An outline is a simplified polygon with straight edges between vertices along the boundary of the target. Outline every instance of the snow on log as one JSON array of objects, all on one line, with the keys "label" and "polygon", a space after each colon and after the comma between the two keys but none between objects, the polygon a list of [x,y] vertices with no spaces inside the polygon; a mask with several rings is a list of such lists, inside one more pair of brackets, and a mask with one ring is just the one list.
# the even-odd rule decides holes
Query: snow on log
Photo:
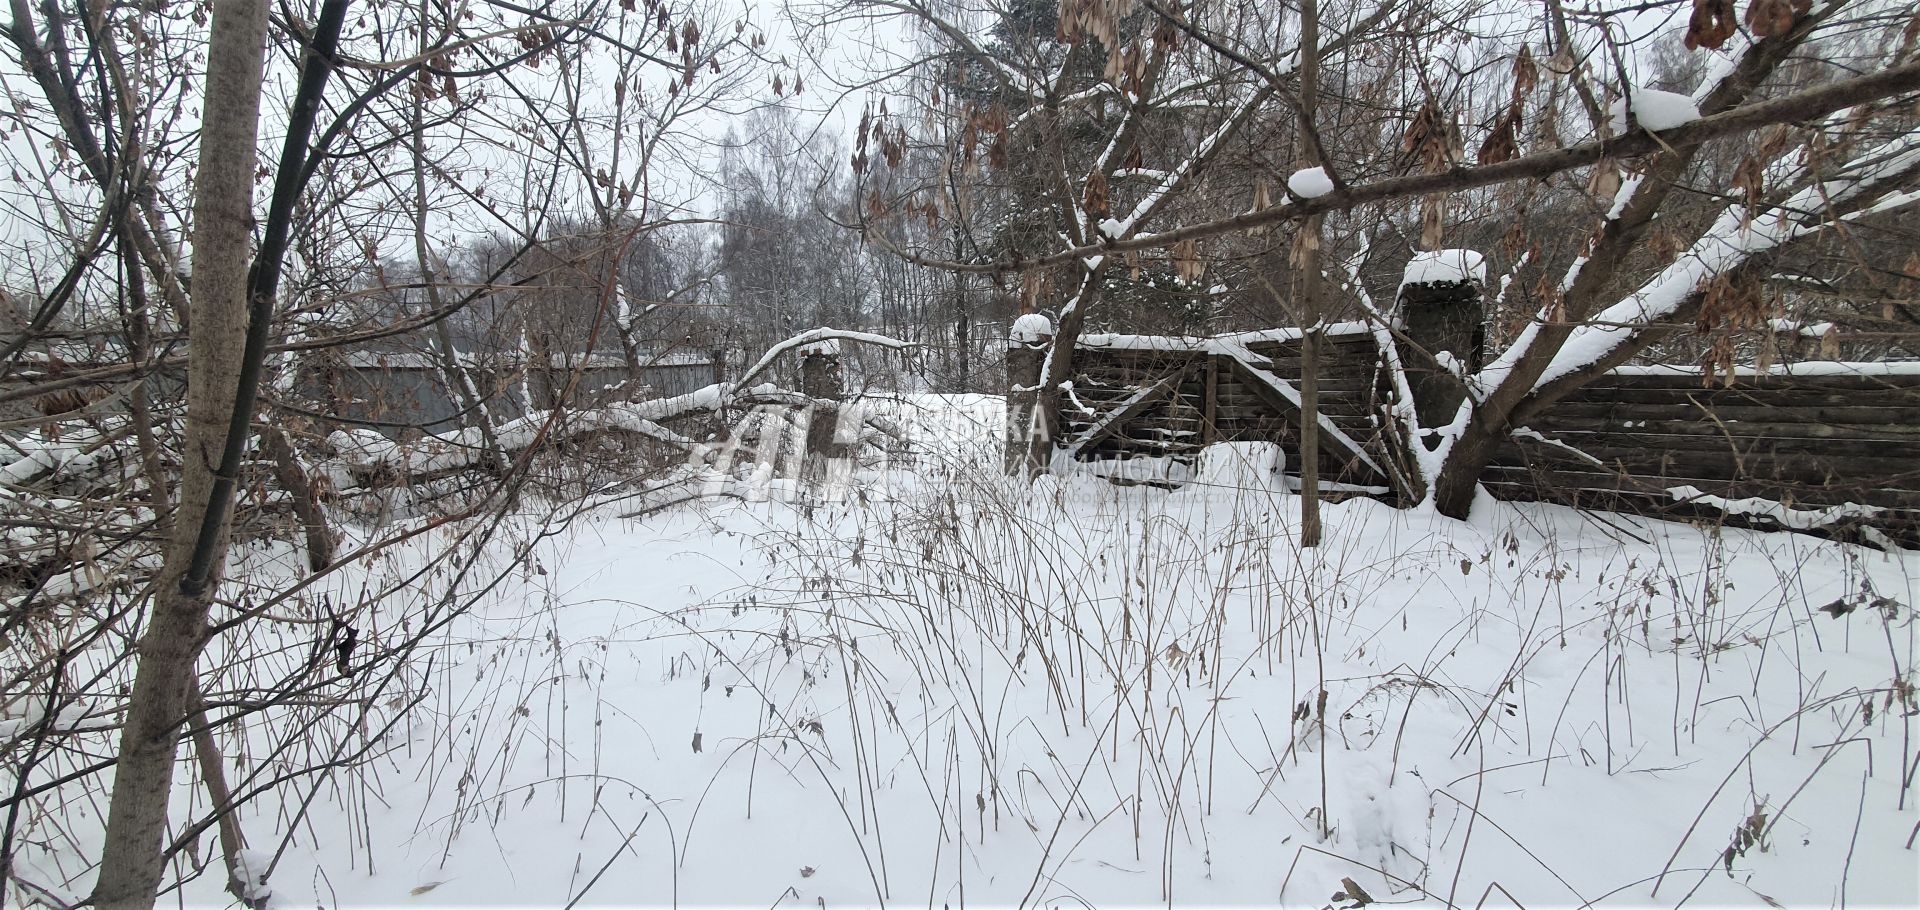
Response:
[{"label": "snow on log", "polygon": [[[1218,334],[1213,336],[1170,336],[1111,333],[1084,333],[1077,341],[1076,348],[1115,351],[1153,351],[1227,353],[1229,349],[1244,349],[1246,345],[1297,342],[1305,335],[1304,331],[1297,327],[1281,328]],[[1321,329],[1322,338],[1335,338],[1371,334],[1372,326],[1365,320],[1324,324]]]},{"label": "snow on log", "polygon": [[1666,492],[1678,502],[1716,508],[1728,514],[1769,519],[1784,528],[1796,530],[1814,530],[1828,528],[1851,521],[1867,519],[1884,512],[1883,508],[1851,502],[1819,509],[1798,509],[1779,502],[1759,497],[1732,499],[1706,493],[1691,485],[1669,487]]},{"label": "snow on log", "polygon": [[736,385],[743,386],[750,382],[771,366],[780,356],[790,350],[830,340],[841,340],[867,344],[893,349],[905,349],[915,347],[916,343],[905,341],[882,335],[848,330],[841,330],[823,327],[806,331],[774,345],[751,367],[742,374]]},{"label": "snow on log", "polygon": [[1335,188],[1332,181],[1323,167],[1315,167],[1296,171],[1287,178],[1287,188],[1294,195],[1303,199],[1313,199],[1331,194]]},{"label": "snow on log", "polygon": [[[1719,372],[1743,378],[1762,376],[1859,376],[1863,377],[1920,375],[1920,360],[1897,361],[1807,361],[1773,364],[1763,369],[1747,366],[1739,366]],[[1621,376],[1701,376],[1704,368],[1692,365],[1622,365],[1607,371],[1606,375]]]},{"label": "snow on log", "polygon": [[1652,131],[1668,130],[1701,119],[1701,113],[1694,99],[1688,95],[1648,89],[1634,89],[1628,99],[1616,99],[1609,107],[1610,120],[1609,125],[1613,133],[1618,134],[1628,131],[1628,115],[1630,110],[1633,119],[1639,126]]},{"label": "snow on log", "polygon": [[[1291,383],[1267,370],[1272,361],[1241,346],[1217,342],[1214,352],[1229,357],[1241,367],[1243,372],[1258,385],[1287,402],[1297,415],[1301,408],[1301,399],[1298,391]],[[1329,444],[1342,454],[1359,461],[1380,476],[1389,476],[1364,448],[1322,412],[1317,415],[1323,445]]]}]

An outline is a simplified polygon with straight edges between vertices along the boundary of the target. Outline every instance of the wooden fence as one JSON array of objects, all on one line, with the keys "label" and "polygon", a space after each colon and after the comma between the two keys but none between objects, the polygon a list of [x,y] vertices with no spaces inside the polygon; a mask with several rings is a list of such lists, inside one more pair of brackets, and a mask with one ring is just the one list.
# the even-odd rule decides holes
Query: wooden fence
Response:
[{"label": "wooden fence", "polygon": [[[1205,339],[1085,335],[1076,353],[1062,436],[1074,456],[1087,460],[1152,455],[1191,460],[1204,445],[1222,441],[1268,440],[1282,444],[1291,467],[1299,464],[1296,385],[1302,368],[1299,332],[1279,331]],[[1385,459],[1391,455],[1377,415],[1382,412],[1375,338],[1365,326],[1336,326],[1323,339],[1320,402],[1323,418],[1320,451],[1321,476],[1331,483],[1385,492],[1392,488]]]},{"label": "wooden fence", "polygon": [[[1603,375],[1513,435],[1482,480],[1500,498],[1803,530],[1920,547],[1920,363],[1813,363],[1706,384],[1696,370],[1628,367]],[[1286,449],[1290,474],[1299,464],[1297,387],[1301,360],[1299,331],[1281,330],[1204,338],[1087,335],[1080,342],[1073,362],[1061,444],[1082,461],[1151,456],[1190,462],[1202,447],[1216,441],[1268,440]],[[1322,344],[1320,469],[1335,492],[1397,497],[1396,466],[1407,461],[1389,421],[1393,385],[1379,363],[1384,335],[1361,323],[1330,326]]]}]

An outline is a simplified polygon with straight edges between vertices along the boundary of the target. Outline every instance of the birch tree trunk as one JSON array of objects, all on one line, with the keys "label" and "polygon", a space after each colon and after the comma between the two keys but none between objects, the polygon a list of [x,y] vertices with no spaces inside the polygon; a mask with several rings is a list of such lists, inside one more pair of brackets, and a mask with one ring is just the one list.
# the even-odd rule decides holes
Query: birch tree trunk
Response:
[{"label": "birch tree trunk", "polygon": [[121,738],[94,903],[105,910],[152,907],[161,884],[168,804],[181,729],[189,711],[189,684],[204,641],[213,584],[182,588],[203,523],[212,511],[220,525],[216,552],[226,552],[225,509],[212,509],[216,461],[222,456],[237,397],[248,320],[247,294],[253,212],[252,203],[266,23],[266,0],[220,0],[214,4],[193,217],[188,412],[179,500],[169,546],[146,631],[140,641],[138,667]]}]

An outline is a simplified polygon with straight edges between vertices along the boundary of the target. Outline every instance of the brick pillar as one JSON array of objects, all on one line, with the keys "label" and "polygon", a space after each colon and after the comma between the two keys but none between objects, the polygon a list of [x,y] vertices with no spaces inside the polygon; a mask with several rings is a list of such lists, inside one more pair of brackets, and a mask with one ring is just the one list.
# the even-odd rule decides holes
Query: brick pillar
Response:
[{"label": "brick pillar", "polygon": [[1419,425],[1425,429],[1451,424],[1465,398],[1466,388],[1457,375],[1479,369],[1485,356],[1483,293],[1484,271],[1479,254],[1464,250],[1444,250],[1418,254],[1409,266],[1399,294],[1405,337],[1400,355],[1411,387]]}]

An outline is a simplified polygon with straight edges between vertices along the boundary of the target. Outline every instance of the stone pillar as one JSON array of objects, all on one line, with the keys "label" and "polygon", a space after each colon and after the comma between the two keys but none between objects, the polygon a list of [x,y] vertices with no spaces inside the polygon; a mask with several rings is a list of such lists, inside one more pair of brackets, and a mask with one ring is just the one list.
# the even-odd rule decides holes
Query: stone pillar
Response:
[{"label": "stone pillar", "polygon": [[[1459,376],[1479,368],[1486,354],[1483,301],[1484,267],[1480,255],[1470,250],[1443,250],[1419,253],[1408,266],[1399,293],[1404,335],[1401,357],[1412,393],[1419,425],[1425,429],[1451,424],[1465,398],[1466,388]],[[1428,436],[1425,443],[1431,448],[1439,440]]]},{"label": "stone pillar", "polygon": [[1037,463],[1040,446],[1036,445],[1035,434],[1042,433],[1037,407],[1045,357],[1053,338],[1054,328],[1051,320],[1041,314],[1026,314],[1016,320],[1010,332],[1006,355],[1007,377],[1007,395],[1004,467],[1008,474],[1034,475],[1043,466]]},{"label": "stone pillar", "polygon": [[806,345],[800,351],[803,394],[816,399],[838,401],[845,399],[844,377],[837,342],[830,341]]},{"label": "stone pillar", "polygon": [[833,463],[845,462],[857,447],[858,425],[842,429],[842,406],[837,403],[845,400],[845,382],[837,341],[831,340],[804,345],[800,350],[801,392],[814,401],[807,405],[803,481],[818,487],[833,475]]}]

